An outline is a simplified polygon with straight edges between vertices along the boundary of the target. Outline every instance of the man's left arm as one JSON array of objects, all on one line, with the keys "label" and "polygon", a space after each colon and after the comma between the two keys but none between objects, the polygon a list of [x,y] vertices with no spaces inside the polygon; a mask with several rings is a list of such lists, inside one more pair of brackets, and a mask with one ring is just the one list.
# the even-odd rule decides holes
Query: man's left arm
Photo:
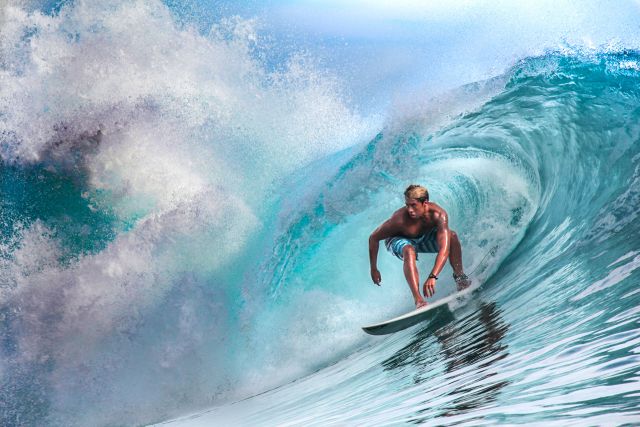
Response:
[{"label": "man's left arm", "polygon": [[436,237],[438,243],[439,251],[435,261],[434,266],[429,277],[425,282],[423,288],[423,292],[425,296],[431,297],[435,292],[436,279],[444,267],[449,256],[450,244],[450,234],[448,226],[448,219],[447,214],[443,212],[440,215],[437,224],[437,233]]}]

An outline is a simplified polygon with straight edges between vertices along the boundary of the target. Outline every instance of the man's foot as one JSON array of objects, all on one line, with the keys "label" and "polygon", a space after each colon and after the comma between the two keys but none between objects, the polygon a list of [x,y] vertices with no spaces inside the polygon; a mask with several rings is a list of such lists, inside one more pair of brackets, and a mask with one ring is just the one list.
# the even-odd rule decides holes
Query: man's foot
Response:
[{"label": "man's foot", "polygon": [[457,276],[454,272],[453,276],[454,280],[456,283],[458,291],[459,291],[463,290],[467,288],[471,285],[471,281],[466,274],[463,273]]},{"label": "man's foot", "polygon": [[416,309],[419,309],[428,305],[428,303],[427,302],[423,300],[423,301],[416,302]]}]

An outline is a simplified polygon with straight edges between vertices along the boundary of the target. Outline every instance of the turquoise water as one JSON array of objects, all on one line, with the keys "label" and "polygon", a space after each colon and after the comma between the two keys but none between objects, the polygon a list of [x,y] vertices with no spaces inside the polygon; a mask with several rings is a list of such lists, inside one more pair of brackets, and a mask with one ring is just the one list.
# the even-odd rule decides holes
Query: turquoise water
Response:
[{"label": "turquoise water", "polygon": [[[304,227],[305,239],[342,240],[345,252],[357,249],[356,237],[349,234],[354,218],[376,209],[373,202],[354,203],[365,212],[337,212],[334,222],[325,220],[330,205],[322,200],[337,190],[362,192],[362,187],[347,184],[364,169],[370,170],[365,184],[367,201],[392,198],[396,180],[438,180],[443,173],[451,175],[436,191],[454,217],[466,251],[481,255],[487,246],[498,248],[490,270],[475,275],[485,282],[474,300],[445,316],[388,337],[367,339],[363,346],[329,366],[299,380],[263,394],[170,423],[178,425],[211,425],[212,421],[244,425],[478,425],[536,423],[547,425],[631,425],[640,422],[638,383],[640,331],[638,327],[640,244],[638,216],[640,156],[638,149],[638,87],[637,52],[582,57],[553,55],[523,60],[509,72],[505,88],[478,109],[431,133],[414,132],[376,139],[319,192],[319,205],[290,227],[290,234]],[[309,253],[307,244],[300,244],[300,266],[288,268],[314,279],[313,267],[324,254],[322,247]],[[374,164],[377,154],[389,161],[382,169]],[[366,319],[384,318],[375,312]],[[482,235],[484,228],[499,229]],[[522,193],[514,192],[515,183]]]},{"label": "turquoise water", "polygon": [[[640,289],[640,52],[618,45],[530,50],[496,72],[475,74],[464,83],[428,68],[443,86],[420,99],[359,105],[352,100],[368,98],[355,82],[315,60],[313,52],[282,53],[254,22],[240,17],[221,19],[225,9],[199,14],[197,6],[181,9],[177,3],[113,1],[97,4],[56,2],[42,7],[48,14],[11,3],[0,18],[0,392],[0,419],[3,425],[378,425],[632,425],[640,423]],[[445,208],[462,242],[465,268],[481,286],[472,299],[431,321],[386,337],[367,336],[359,327],[408,311],[413,306],[399,261],[380,250],[381,288],[370,284],[366,244],[369,233],[403,203],[402,190],[413,181],[428,186],[432,199]],[[386,79],[363,75],[380,94],[419,87],[415,72]],[[445,267],[435,298],[452,293],[451,268]],[[427,272],[434,257],[420,256],[419,270]],[[472,55],[458,59],[482,67]],[[197,27],[186,26],[194,13]]]}]

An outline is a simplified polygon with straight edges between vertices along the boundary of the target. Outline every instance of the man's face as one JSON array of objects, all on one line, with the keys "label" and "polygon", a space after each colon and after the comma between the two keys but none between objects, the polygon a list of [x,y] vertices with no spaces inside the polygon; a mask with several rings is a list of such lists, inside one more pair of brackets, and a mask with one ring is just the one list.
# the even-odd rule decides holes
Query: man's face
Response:
[{"label": "man's face", "polygon": [[407,198],[405,196],[405,203],[408,213],[411,218],[417,218],[423,215],[425,211],[426,207],[425,208],[425,203],[419,201],[419,200]]}]

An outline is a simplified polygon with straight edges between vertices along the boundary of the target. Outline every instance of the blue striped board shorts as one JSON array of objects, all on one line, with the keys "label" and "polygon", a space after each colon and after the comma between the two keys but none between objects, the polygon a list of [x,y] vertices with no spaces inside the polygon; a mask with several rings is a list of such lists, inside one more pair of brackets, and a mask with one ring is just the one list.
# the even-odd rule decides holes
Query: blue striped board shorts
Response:
[{"label": "blue striped board shorts", "polygon": [[433,229],[421,237],[415,238],[409,238],[400,236],[390,237],[385,240],[385,245],[388,251],[401,260],[403,260],[403,248],[408,245],[413,246],[416,252],[416,261],[418,258],[418,253],[435,253],[439,252],[439,246],[437,242],[437,229],[433,227]]}]

